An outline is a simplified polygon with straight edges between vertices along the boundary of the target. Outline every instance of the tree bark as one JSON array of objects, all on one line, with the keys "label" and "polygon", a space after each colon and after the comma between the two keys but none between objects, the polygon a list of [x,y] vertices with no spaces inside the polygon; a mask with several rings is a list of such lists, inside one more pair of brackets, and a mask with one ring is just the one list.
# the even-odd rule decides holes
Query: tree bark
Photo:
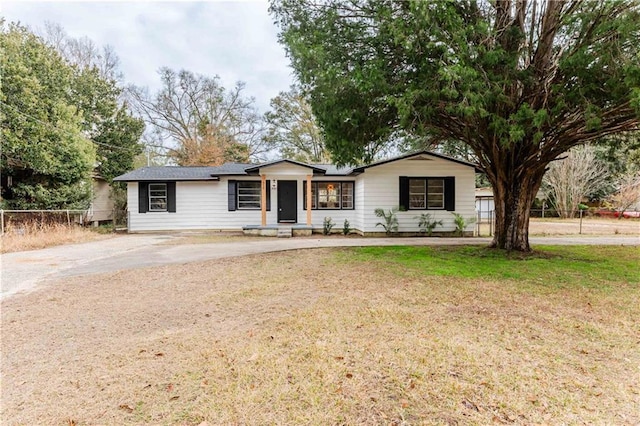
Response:
[{"label": "tree bark", "polygon": [[495,231],[493,240],[490,247],[512,251],[530,252],[531,248],[529,244],[529,221],[531,208],[541,184],[544,173],[544,168],[538,169],[539,165],[532,167],[519,167],[520,172],[509,175],[496,176],[492,173],[488,173],[488,177],[493,187],[495,210]]}]

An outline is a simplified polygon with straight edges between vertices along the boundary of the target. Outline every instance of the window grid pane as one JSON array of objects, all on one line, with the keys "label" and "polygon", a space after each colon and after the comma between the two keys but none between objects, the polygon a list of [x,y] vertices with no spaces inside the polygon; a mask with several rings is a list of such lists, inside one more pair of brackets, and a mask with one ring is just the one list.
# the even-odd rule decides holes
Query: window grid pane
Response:
[{"label": "window grid pane", "polygon": [[317,182],[318,194],[318,209],[340,209],[340,201],[341,197],[340,190],[340,183],[330,182]]},{"label": "window grid pane", "polygon": [[237,182],[238,202],[238,209],[259,209],[261,206],[261,182],[247,181],[249,182]]},{"label": "window grid pane", "polygon": [[317,209],[317,183],[313,182],[312,185],[312,210],[315,209]]},{"label": "window grid pane", "polygon": [[353,209],[353,182],[342,182],[342,209]]},{"label": "window grid pane", "polygon": [[428,208],[433,208],[437,209],[440,208],[444,208],[444,180],[440,179],[429,179],[427,183],[428,183]]},{"label": "window grid pane", "polygon": [[149,211],[167,211],[167,185],[164,183],[160,184],[157,183],[153,184],[149,184]]},{"label": "window grid pane", "polygon": [[426,209],[426,181],[423,179],[409,179],[409,209]]}]

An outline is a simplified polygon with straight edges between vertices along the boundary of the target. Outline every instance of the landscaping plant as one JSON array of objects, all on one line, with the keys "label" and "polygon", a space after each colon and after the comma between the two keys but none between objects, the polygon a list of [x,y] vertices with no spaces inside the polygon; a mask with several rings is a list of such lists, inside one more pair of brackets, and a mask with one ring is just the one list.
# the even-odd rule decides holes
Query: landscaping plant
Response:
[{"label": "landscaping plant", "polygon": [[350,228],[350,224],[348,220],[349,219],[345,219],[343,224],[343,228],[342,231],[344,235],[349,235],[352,229]]},{"label": "landscaping plant", "polygon": [[323,234],[325,235],[329,235],[335,225],[332,221],[331,217],[325,217],[323,221]]},{"label": "landscaping plant", "polygon": [[455,234],[459,236],[464,236],[464,231],[466,227],[476,222],[476,218],[470,217],[472,218],[465,218],[460,214],[453,212],[452,213],[454,216],[454,222],[456,226]]},{"label": "landscaping plant", "polygon": [[436,226],[443,226],[443,220],[432,220],[432,215],[428,213],[424,213],[419,216],[413,218],[415,219],[419,219],[418,227],[419,227],[421,233],[426,233],[427,236],[431,236]]},{"label": "landscaping plant", "polygon": [[392,235],[394,233],[398,232],[399,223],[397,218],[396,213],[398,209],[394,207],[394,208],[388,210],[388,212],[381,208],[377,208],[373,211],[377,217],[383,218],[384,222],[378,222],[375,227],[382,226],[388,236]]}]

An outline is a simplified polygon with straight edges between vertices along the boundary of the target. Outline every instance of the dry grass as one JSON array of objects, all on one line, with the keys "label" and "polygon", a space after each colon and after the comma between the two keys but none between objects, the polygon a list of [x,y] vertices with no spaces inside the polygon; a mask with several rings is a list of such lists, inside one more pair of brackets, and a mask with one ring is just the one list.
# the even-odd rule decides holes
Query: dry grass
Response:
[{"label": "dry grass", "polygon": [[[583,218],[582,229],[582,235],[640,235],[640,220],[636,219],[613,219],[590,217]],[[580,219],[538,218],[531,218],[529,230],[530,236],[576,235],[580,234]],[[480,236],[488,236],[490,232],[490,228],[488,223],[480,223]]]},{"label": "dry grass", "polygon": [[[582,219],[582,234],[591,235],[616,235],[620,234],[629,235],[640,235],[640,220],[636,219],[612,219],[592,217],[587,217]],[[580,231],[580,219],[536,218],[532,218],[530,224],[530,235],[577,235]]]},{"label": "dry grass", "polygon": [[0,253],[6,253],[40,249],[59,245],[84,242],[107,238],[110,236],[98,233],[89,229],[78,226],[69,226],[61,224],[50,224],[42,225],[34,223],[32,224],[24,224],[18,227],[13,227],[9,226],[5,229],[5,233],[0,236]]},{"label": "dry grass", "polygon": [[639,338],[640,296],[637,284],[613,281],[605,289],[527,284],[512,281],[436,277],[353,258],[353,251],[345,249],[289,252],[68,279],[47,289],[4,301],[2,308],[2,424],[179,424],[351,424],[639,424],[640,418]]}]

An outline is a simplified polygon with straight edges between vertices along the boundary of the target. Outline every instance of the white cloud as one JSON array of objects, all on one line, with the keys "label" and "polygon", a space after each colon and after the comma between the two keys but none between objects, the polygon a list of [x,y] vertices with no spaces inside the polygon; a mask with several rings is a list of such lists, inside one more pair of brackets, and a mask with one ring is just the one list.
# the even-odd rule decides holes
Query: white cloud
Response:
[{"label": "white cloud", "polygon": [[120,58],[126,82],[157,89],[160,83],[156,70],[163,66],[178,69],[185,69],[205,75],[219,75],[225,87],[232,87],[236,81],[244,81],[246,85],[245,95],[256,97],[256,104],[261,111],[267,111],[270,99],[280,91],[287,90],[293,79],[283,47],[277,43],[277,30],[267,12],[268,3],[264,1],[226,2],[41,2],[2,1],[2,15],[9,21],[19,21],[35,30],[43,28],[46,20],[58,23],[73,37],[87,36],[99,45],[112,44]]}]

